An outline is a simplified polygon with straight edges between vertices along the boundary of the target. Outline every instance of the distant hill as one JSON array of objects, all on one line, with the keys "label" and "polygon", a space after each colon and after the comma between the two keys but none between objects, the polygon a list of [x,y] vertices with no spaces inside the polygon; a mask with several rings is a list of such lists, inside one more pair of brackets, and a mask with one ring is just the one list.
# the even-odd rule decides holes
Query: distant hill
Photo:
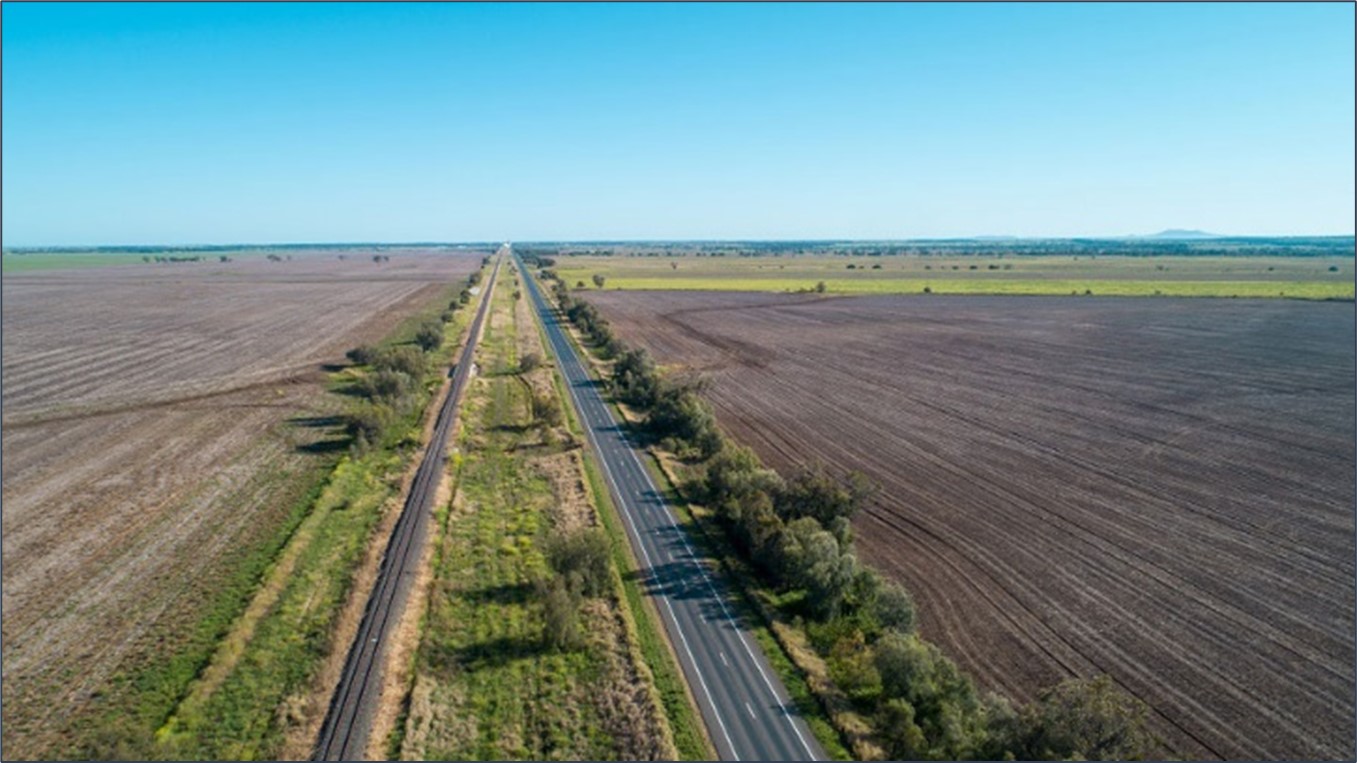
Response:
[{"label": "distant hill", "polygon": [[1185,229],[1167,229],[1163,231],[1143,237],[1143,238],[1163,240],[1206,239],[1221,238],[1219,235],[1199,230]]}]

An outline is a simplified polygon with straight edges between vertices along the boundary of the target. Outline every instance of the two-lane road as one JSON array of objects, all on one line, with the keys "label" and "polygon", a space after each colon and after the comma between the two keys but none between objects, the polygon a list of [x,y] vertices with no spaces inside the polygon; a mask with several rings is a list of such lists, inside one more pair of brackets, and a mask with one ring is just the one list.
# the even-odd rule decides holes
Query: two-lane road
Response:
[{"label": "two-lane road", "polygon": [[654,600],[720,757],[725,760],[822,760],[826,758],[748,629],[734,615],[724,582],[695,554],[690,542],[625,432],[604,400],[527,267],[515,257],[567,384],[571,398],[601,465],[615,503],[620,509],[631,545],[641,564],[648,591]]}]

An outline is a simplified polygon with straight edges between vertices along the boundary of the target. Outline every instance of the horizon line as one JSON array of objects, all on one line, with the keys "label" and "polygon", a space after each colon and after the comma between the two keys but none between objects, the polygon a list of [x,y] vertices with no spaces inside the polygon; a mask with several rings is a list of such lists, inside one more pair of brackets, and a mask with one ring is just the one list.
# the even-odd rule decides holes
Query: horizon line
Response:
[{"label": "horizon line", "polygon": [[[1182,230],[1183,235],[1169,235],[1182,229],[1170,229],[1161,233],[1147,234],[1123,234],[1027,236],[995,234],[893,238],[852,238],[846,237],[800,238],[719,237],[711,238],[635,238],[579,239],[557,238],[524,239],[517,243],[527,245],[557,244],[576,245],[663,244],[760,244],[783,243],[832,244],[897,244],[943,242],[979,242],[984,243],[1064,241],[1114,241],[1125,242],[1270,240],[1285,239],[1330,239],[1357,238],[1357,233],[1261,234],[1219,234]],[[393,247],[497,245],[515,240],[511,238],[492,239],[384,241],[309,241],[158,243],[47,244],[5,245],[0,248],[5,253],[36,250],[199,249],[290,247]]]}]

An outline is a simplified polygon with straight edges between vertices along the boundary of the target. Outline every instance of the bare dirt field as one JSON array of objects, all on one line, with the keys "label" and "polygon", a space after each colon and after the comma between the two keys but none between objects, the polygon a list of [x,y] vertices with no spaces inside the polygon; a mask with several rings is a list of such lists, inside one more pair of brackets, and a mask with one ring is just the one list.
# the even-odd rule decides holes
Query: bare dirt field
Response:
[{"label": "bare dirt field", "polygon": [[625,341],[651,349],[658,361],[702,370],[722,426],[783,472],[809,460],[865,471],[883,490],[854,522],[864,559],[909,586],[919,603],[923,635],[938,642],[985,686],[1022,700],[1067,675],[1103,672],[1153,708],[1152,723],[1175,757],[1350,758],[1354,755],[1354,304],[1240,300],[996,297],[871,297],[820,299],[769,294],[610,291],[589,294]]},{"label": "bare dirt field", "polygon": [[173,659],[212,613],[215,595],[249,555],[265,549],[332,456],[308,450],[324,433],[297,420],[335,413],[338,400],[324,391],[323,364],[341,362],[348,347],[380,338],[478,267],[483,253],[392,252],[391,262],[373,263],[370,254],[309,254],[279,263],[258,259],[224,263],[145,264],[5,275],[3,286],[3,634],[4,747],[8,758],[78,751],[95,719],[115,697],[148,696],[173,688],[127,685],[144,667]]}]

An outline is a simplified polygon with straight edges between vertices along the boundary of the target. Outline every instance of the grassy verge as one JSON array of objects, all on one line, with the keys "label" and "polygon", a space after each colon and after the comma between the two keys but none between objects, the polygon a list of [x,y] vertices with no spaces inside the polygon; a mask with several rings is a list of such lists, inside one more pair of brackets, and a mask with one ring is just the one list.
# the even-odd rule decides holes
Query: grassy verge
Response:
[{"label": "grassy verge", "polygon": [[[642,591],[639,581],[633,574],[621,575],[619,581],[630,617],[635,621],[639,645],[645,662],[649,665],[673,730],[676,746],[683,760],[713,760],[716,752],[707,737],[699,714],[690,697],[679,667],[663,632],[658,613]],[[640,569],[634,558],[616,508],[598,470],[594,455],[590,451],[583,460],[585,474],[599,509],[599,516],[609,536],[614,562],[618,569],[630,571]],[[582,440],[584,435],[571,406],[567,406],[571,432]],[[560,394],[565,394],[558,370],[553,379]]]},{"label": "grassy verge", "polygon": [[653,687],[634,646],[639,637],[621,604],[621,575],[612,567],[613,592],[583,601],[578,610],[583,642],[574,648],[550,647],[543,635],[544,596],[538,585],[553,575],[544,553],[548,538],[561,532],[565,502],[539,467],[543,460],[567,458],[570,445],[557,437],[539,437],[530,417],[532,386],[515,376],[518,326],[512,320],[511,280],[505,274],[493,295],[492,314],[477,354],[482,375],[468,390],[457,448],[450,461],[457,477],[453,506],[442,510],[434,573],[403,731],[398,736],[401,757],[428,759],[611,759],[674,755],[671,734]]},{"label": "grassy verge", "polygon": [[[623,598],[634,624],[641,652],[651,671],[673,731],[675,744],[682,760],[714,760],[717,754],[706,734],[704,725],[691,697],[654,605],[645,595],[635,575],[620,575]],[[605,485],[592,451],[587,451],[583,458],[584,472],[601,521],[608,533],[615,564],[619,570],[632,571],[640,568],[633,555],[617,510]],[[581,442],[586,436],[566,390],[564,379],[557,364],[552,363],[552,380],[558,399],[563,400],[567,430]],[[534,324],[543,346],[549,346],[544,327],[535,319]]]},{"label": "grassy verge", "polygon": [[[220,622],[210,661],[201,656],[190,677],[197,676],[169,715],[162,712],[151,755],[169,758],[249,759],[277,757],[288,731],[307,722],[309,713],[325,712],[325,704],[310,696],[316,670],[327,655],[348,645],[335,643],[334,624],[352,586],[353,574],[373,538],[373,531],[384,512],[394,509],[403,477],[419,448],[424,413],[443,376],[444,360],[452,355],[473,310],[461,309],[445,329],[444,341],[407,410],[403,412],[381,444],[362,453],[339,455],[327,477],[312,491],[311,500],[299,502],[285,534],[273,544],[253,573],[250,597],[239,600],[231,619]],[[449,287],[436,304],[406,319],[383,344],[406,344],[424,319],[439,312],[460,286]],[[350,368],[331,374],[331,390],[343,391],[356,375]]]}]

